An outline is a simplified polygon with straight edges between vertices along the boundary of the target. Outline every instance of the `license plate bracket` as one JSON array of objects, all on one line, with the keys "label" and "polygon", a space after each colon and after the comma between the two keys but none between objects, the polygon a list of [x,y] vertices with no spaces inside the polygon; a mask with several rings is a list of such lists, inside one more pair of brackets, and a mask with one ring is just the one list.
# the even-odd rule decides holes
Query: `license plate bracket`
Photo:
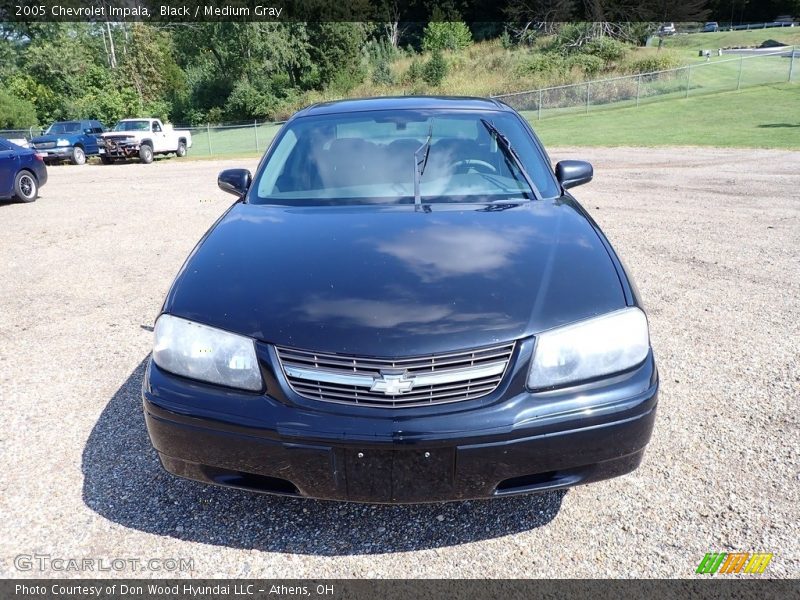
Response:
[{"label": "license plate bracket", "polygon": [[455,448],[433,449],[373,450],[367,448],[363,450],[348,450],[346,457],[347,492],[349,500],[371,502],[422,502],[450,496],[453,488],[455,465]]}]

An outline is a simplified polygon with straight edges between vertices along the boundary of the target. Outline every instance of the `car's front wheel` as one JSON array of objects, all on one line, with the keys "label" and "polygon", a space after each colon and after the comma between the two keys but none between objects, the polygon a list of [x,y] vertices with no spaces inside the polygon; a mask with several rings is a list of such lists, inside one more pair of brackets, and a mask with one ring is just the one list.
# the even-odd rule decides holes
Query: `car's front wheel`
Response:
[{"label": "car's front wheel", "polygon": [[70,162],[75,165],[81,165],[85,164],[86,160],[86,156],[84,150],[79,146],[74,146],[70,158]]},{"label": "car's front wheel", "polygon": [[153,150],[151,146],[147,144],[143,144],[140,148],[139,153],[140,159],[142,163],[148,164],[152,163],[154,155]]},{"label": "car's front wheel", "polygon": [[15,176],[14,189],[15,197],[22,202],[31,202],[35,201],[38,195],[38,184],[35,177],[30,171],[22,170]]}]

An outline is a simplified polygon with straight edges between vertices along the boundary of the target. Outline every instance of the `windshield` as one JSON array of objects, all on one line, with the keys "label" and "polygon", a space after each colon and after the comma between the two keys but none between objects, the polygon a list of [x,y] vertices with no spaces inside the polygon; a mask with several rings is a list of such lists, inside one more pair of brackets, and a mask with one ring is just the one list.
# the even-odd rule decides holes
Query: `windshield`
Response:
[{"label": "windshield", "polygon": [[79,122],[55,122],[49,127],[45,133],[48,134],[64,134],[77,133],[81,131],[80,124]]},{"label": "windshield", "polygon": [[116,124],[112,131],[150,131],[150,122],[146,120],[136,120],[134,121],[122,121]]},{"label": "windshield", "polygon": [[415,196],[415,169],[423,171],[417,181],[422,202],[478,202],[533,199],[532,191],[518,165],[503,149],[481,119],[489,122],[505,136],[520,158],[523,167],[544,197],[558,196],[558,189],[547,162],[516,114],[504,112],[478,112],[458,110],[394,110],[322,115],[297,118],[285,127],[260,171],[249,200],[254,203],[293,204],[386,203],[413,203]]}]

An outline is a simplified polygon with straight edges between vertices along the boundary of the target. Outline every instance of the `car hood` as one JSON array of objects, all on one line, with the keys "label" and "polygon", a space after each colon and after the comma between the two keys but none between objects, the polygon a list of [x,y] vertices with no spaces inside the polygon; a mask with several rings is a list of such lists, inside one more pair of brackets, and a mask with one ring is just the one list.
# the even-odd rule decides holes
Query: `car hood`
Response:
[{"label": "car hood", "polygon": [[72,138],[77,136],[77,134],[56,134],[52,135],[44,135],[32,138],[30,142],[32,144],[38,144],[50,142],[56,142],[60,139],[65,139],[69,140]]},{"label": "car hood", "polygon": [[475,347],[524,337],[540,331],[623,307],[626,302],[617,272],[597,232],[571,199],[565,198],[501,206],[437,204],[430,212],[414,211],[414,206],[282,207],[236,203],[201,240],[175,280],[163,307],[165,312],[275,344],[312,350],[388,357],[413,355]]}]

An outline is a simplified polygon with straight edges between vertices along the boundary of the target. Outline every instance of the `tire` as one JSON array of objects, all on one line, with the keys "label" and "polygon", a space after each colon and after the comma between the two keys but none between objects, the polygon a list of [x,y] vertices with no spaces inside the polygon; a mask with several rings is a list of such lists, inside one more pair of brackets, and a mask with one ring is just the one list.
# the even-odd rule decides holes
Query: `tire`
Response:
[{"label": "tire", "polygon": [[105,155],[101,155],[100,157],[102,164],[107,165],[113,164],[114,160],[110,157]]},{"label": "tire", "polygon": [[84,150],[79,146],[74,146],[70,158],[70,162],[74,165],[82,165],[86,163],[86,156]]},{"label": "tire", "polygon": [[183,141],[179,141],[179,143],[176,152],[176,156],[178,157],[182,157],[186,156],[187,152],[187,150],[186,143]]},{"label": "tire", "polygon": [[15,198],[22,202],[28,203],[35,201],[38,196],[38,183],[34,175],[29,171],[25,170],[21,170],[16,175],[14,183],[14,190]]},{"label": "tire", "polygon": [[149,164],[153,162],[154,155],[152,147],[148,144],[144,144],[140,146],[139,155],[141,162],[145,164]]}]

